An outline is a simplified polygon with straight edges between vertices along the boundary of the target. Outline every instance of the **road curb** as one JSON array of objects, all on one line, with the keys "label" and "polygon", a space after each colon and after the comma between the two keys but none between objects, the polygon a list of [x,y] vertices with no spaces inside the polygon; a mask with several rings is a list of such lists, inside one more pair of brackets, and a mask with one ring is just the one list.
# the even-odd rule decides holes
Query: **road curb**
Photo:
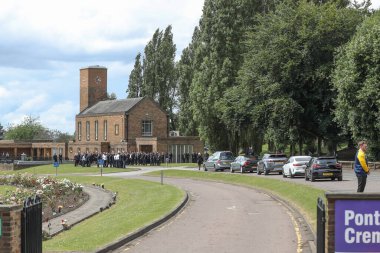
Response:
[{"label": "road curb", "polygon": [[188,192],[184,192],[186,193],[181,203],[172,211],[160,219],[156,221],[151,224],[144,227],[136,231],[129,234],[125,237],[114,242],[94,252],[95,253],[106,253],[121,247],[122,246],[147,233],[148,232],[164,223],[181,211],[189,201],[189,196]]}]

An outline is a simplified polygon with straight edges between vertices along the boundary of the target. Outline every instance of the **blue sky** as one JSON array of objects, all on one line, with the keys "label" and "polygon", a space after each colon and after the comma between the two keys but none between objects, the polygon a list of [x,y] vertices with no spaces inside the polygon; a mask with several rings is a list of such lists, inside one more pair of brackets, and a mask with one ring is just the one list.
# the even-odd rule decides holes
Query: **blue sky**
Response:
[{"label": "blue sky", "polygon": [[173,26],[174,42],[177,47],[177,59],[181,52],[190,42],[194,28],[198,23],[201,16],[204,0],[110,0],[106,1],[90,0],[67,0],[63,1],[41,0],[17,0],[13,1],[0,0],[0,122],[5,128],[10,124],[18,124],[27,116],[39,117],[41,123],[48,128],[73,133],[75,126],[75,116],[79,111],[79,69],[91,65],[101,65],[108,68],[108,91],[116,93],[118,98],[125,98],[129,75],[134,63],[134,59],[138,52],[143,53],[143,49],[157,28],[163,30],[169,25]]},{"label": "blue sky", "polygon": [[[108,68],[108,91],[116,93],[118,98],[125,98],[129,74],[133,67],[134,59],[138,52],[143,53],[143,49],[157,28],[163,30],[169,25],[173,26],[174,42],[177,47],[177,58],[179,58],[182,50],[190,43],[194,27],[199,24],[204,0],[110,0],[106,1],[92,0],[67,0],[63,1],[45,0],[0,0],[0,122],[5,128],[10,124],[18,124],[27,116],[38,117],[44,126],[73,134],[75,125],[75,116],[79,111],[79,69],[91,65],[101,65]],[[373,7],[379,8],[380,0],[372,0]]]}]

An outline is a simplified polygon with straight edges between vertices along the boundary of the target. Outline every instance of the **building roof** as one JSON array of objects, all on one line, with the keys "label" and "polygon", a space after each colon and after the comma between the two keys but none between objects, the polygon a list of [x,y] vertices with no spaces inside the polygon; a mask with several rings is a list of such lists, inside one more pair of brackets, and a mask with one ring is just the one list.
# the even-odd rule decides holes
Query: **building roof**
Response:
[{"label": "building roof", "polygon": [[115,100],[109,100],[101,101],[79,113],[78,116],[85,116],[99,114],[119,113],[123,112],[127,112],[143,99],[144,99],[144,97],[140,97],[138,98],[134,98]]}]

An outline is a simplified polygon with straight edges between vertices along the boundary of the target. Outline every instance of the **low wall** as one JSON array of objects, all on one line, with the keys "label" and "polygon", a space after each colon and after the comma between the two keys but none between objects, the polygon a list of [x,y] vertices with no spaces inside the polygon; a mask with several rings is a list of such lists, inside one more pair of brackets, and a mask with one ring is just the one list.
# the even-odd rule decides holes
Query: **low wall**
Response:
[{"label": "low wall", "polygon": [[[354,167],[354,161],[339,161],[342,165],[343,169],[353,169]],[[369,162],[368,164],[371,170],[373,170],[380,169],[380,162]]]}]

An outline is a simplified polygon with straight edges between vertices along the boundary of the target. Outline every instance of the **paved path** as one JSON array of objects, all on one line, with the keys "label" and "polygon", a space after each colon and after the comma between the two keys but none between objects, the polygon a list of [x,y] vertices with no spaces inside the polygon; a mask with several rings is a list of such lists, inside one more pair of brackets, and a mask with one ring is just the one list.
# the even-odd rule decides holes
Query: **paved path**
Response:
[{"label": "paved path", "polygon": [[[175,219],[152,231],[138,239],[113,252],[124,253],[152,252],[157,253],[172,252],[191,253],[195,252],[206,253],[221,252],[252,253],[271,252],[293,253],[302,250],[306,253],[311,252],[308,242],[313,235],[306,236],[298,230],[303,230],[302,225],[297,222],[300,218],[296,216],[285,206],[266,194],[253,189],[221,183],[199,181],[188,179],[179,179],[165,178],[165,183],[172,184],[184,189],[190,193],[190,203]],[[143,177],[141,178],[155,181],[160,179]]]},{"label": "paved path", "polygon": [[[50,233],[50,235],[55,235],[63,231],[62,221],[63,219],[67,220],[67,224],[71,226],[80,222],[95,214],[108,207],[113,201],[113,193],[110,192],[98,187],[84,186],[83,190],[89,195],[89,200],[85,202],[82,206],[72,211],[55,218],[54,218],[47,222],[44,222],[42,229]],[[50,227],[50,231],[48,225],[50,221],[51,226]]]}]

